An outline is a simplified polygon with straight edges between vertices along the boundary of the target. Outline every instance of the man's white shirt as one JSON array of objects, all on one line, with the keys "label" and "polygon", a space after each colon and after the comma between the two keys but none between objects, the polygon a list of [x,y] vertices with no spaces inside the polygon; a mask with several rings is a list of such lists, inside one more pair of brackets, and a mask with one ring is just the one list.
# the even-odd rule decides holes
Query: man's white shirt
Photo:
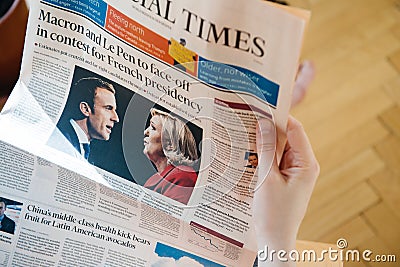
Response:
[{"label": "man's white shirt", "polygon": [[77,133],[78,140],[80,144],[80,156],[82,156],[84,158],[85,151],[83,147],[83,144],[89,144],[90,146],[90,142],[88,139],[86,134],[76,122],[75,120],[71,119],[70,118],[70,122],[75,131],[76,135]]}]

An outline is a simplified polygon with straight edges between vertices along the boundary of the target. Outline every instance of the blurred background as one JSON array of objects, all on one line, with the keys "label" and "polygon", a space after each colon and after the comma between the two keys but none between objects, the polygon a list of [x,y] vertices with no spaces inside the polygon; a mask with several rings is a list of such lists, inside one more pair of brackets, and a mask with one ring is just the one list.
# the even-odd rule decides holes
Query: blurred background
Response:
[{"label": "blurred background", "polygon": [[397,263],[348,263],[344,266],[400,266],[400,0],[293,0],[288,2],[311,9],[312,16],[303,50],[302,59],[311,59],[315,64],[318,73],[304,101],[292,110],[293,115],[303,122],[321,166],[321,173],[314,192],[308,212],[300,230],[299,239],[335,243],[340,237],[347,240],[349,248],[368,249],[377,254],[396,254]]},{"label": "blurred background", "polygon": [[2,108],[7,97],[18,78],[23,48],[28,13],[28,9],[25,0],[0,0],[0,109]]},{"label": "blurred background", "polygon": [[[291,4],[312,10],[312,17],[306,37],[302,58],[314,61],[318,73],[304,101],[292,110],[293,115],[302,121],[312,143],[321,166],[321,174],[316,186],[307,215],[300,230],[299,239],[335,243],[340,238],[346,238],[349,247],[361,250],[371,249],[375,254],[396,254],[397,263],[346,263],[345,266],[383,266],[387,267],[400,266],[400,25],[400,0],[287,0]],[[4,55],[5,51],[0,51],[0,56]]]}]

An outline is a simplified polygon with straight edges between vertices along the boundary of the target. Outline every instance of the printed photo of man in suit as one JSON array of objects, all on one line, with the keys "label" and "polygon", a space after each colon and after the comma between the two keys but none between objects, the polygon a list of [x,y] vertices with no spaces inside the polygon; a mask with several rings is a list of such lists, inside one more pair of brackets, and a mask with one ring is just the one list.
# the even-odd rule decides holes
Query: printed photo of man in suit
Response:
[{"label": "printed photo of man in suit", "polygon": [[244,166],[250,168],[255,168],[253,169],[257,168],[258,164],[258,157],[257,153],[251,152],[248,154],[248,165]]},{"label": "printed photo of man in suit", "polygon": [[4,201],[0,201],[0,231],[12,234],[14,234],[15,228],[15,222],[4,214],[6,210],[6,204]]},{"label": "printed photo of man in suit", "polygon": [[[112,84],[95,77],[80,78],[71,88],[69,100],[69,109],[64,114],[64,118],[60,120],[56,127],[74,148],[74,157],[83,158],[87,160],[90,154],[90,142],[94,139],[108,141],[112,132],[114,125],[120,121],[116,111],[117,107],[115,95],[115,90]],[[68,150],[61,147],[63,142],[49,141],[50,145],[62,151]]]}]

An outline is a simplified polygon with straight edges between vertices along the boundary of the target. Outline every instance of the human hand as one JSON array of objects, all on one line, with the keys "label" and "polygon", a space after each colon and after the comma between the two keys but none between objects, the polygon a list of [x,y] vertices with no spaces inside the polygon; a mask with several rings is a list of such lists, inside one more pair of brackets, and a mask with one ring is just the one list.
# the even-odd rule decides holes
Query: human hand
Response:
[{"label": "human hand", "polygon": [[310,85],[314,79],[315,75],[316,72],[315,67],[313,62],[309,60],[304,60],[299,66],[297,75],[293,88],[291,104],[291,108],[295,106],[301,102],[305,96]]},{"label": "human hand", "polygon": [[[307,208],[315,182],[319,173],[319,166],[307,136],[300,122],[289,116],[287,128],[287,143],[279,167],[274,157],[275,139],[273,124],[267,120],[260,120],[257,129],[257,147],[259,160],[258,171],[258,176],[260,180],[264,180],[254,195],[253,210],[253,216],[257,238],[258,246],[260,250],[268,246],[269,249],[290,251],[295,248],[295,243],[298,230]],[[259,266],[293,266],[292,262],[265,261],[263,262],[259,261]],[[274,160],[270,170],[268,163]]]}]

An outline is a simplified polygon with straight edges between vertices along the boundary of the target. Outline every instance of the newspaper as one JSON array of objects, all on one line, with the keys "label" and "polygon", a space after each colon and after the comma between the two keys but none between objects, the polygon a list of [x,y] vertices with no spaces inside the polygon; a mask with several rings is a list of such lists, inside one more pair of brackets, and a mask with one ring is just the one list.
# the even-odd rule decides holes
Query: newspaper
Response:
[{"label": "newspaper", "polygon": [[0,266],[251,266],[257,253],[251,217],[252,198],[258,182],[255,132],[258,119],[265,118],[275,122],[278,138],[276,149],[278,156],[282,153],[285,127],[290,105],[291,91],[296,73],[308,12],[259,1],[221,0],[217,1],[157,0],[108,1],[94,0],[42,0],[31,4],[20,78],[0,116],[0,159],[0,206],[4,205],[5,217],[14,222],[7,228],[5,218],[0,229]]}]

